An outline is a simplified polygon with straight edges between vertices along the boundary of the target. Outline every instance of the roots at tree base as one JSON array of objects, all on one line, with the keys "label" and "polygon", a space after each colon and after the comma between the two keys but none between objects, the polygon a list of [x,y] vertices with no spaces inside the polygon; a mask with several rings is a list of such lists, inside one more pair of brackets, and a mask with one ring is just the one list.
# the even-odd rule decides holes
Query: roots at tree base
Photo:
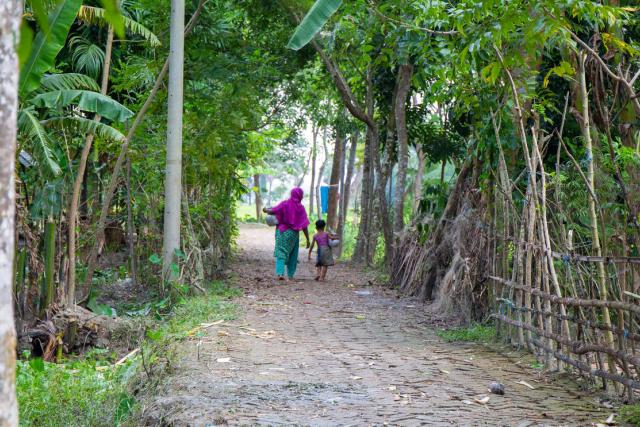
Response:
[{"label": "roots at tree base", "polygon": [[459,173],[456,184],[450,194],[443,214],[425,240],[421,237],[421,232],[429,222],[429,218],[418,219],[401,237],[391,268],[392,274],[391,283],[406,294],[419,297],[423,301],[434,300],[434,311],[438,314],[459,316],[465,322],[481,319],[486,313],[488,306],[485,278],[490,264],[488,248],[489,243],[488,236],[489,227],[485,220],[487,211],[487,204],[477,187],[480,164],[476,162],[466,162]]}]

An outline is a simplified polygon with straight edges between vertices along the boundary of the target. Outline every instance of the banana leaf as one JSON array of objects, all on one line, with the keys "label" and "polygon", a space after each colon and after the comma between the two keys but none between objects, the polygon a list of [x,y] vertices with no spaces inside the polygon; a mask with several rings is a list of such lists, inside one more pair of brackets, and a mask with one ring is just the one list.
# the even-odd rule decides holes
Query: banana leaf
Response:
[{"label": "banana leaf", "polygon": [[297,51],[308,44],[311,40],[321,29],[328,20],[337,10],[341,4],[343,0],[317,0],[297,28],[288,43],[286,47]]},{"label": "banana leaf", "polygon": [[45,108],[58,109],[66,107],[73,104],[83,111],[96,113],[103,117],[113,121],[123,122],[133,116],[133,112],[108,96],[102,94],[97,92],[82,90],[56,90],[35,96],[30,103],[38,107]]},{"label": "banana leaf", "polygon": [[49,16],[49,24],[46,31],[39,31],[36,36],[30,51],[30,54],[20,72],[19,94],[22,98],[39,87],[44,74],[54,66],[56,57],[64,45],[70,28],[73,23],[82,4],[82,0],[62,0],[60,4],[54,10]]}]

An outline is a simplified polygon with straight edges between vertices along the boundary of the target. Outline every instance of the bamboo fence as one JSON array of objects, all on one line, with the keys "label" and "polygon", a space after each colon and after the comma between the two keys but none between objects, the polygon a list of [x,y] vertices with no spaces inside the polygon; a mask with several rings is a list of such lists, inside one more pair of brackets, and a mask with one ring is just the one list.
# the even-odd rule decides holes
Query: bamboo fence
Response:
[{"label": "bamboo fence", "polygon": [[[510,279],[497,274],[488,276],[493,282],[494,312],[491,316],[498,321],[500,335],[523,346],[543,357],[548,368],[572,370],[592,379],[599,378],[606,389],[610,381],[616,391],[621,391],[620,383],[631,400],[640,388],[640,298],[638,292],[640,285],[640,257],[614,256],[590,256],[552,251],[543,246],[505,237],[498,249],[511,250],[515,261]],[[598,283],[598,264],[605,266],[608,295],[604,299],[600,291],[602,284]],[[530,274],[514,280],[524,269],[518,267],[518,261],[526,265],[525,256],[530,256]],[[560,286],[554,292],[549,272],[550,268],[554,268]],[[493,271],[501,271],[499,265]],[[502,272],[509,274],[510,268]]]}]

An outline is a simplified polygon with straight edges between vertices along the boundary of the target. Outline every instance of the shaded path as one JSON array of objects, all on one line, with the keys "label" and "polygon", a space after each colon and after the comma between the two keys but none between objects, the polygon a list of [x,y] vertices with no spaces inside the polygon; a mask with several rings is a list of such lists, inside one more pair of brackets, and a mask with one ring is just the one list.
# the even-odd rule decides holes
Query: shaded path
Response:
[{"label": "shaded path", "polygon": [[[498,425],[521,426],[544,425],[593,425],[604,420],[610,413],[591,405],[593,398],[582,394],[574,386],[554,382],[548,383],[515,354],[502,355],[473,344],[448,344],[438,338],[424,313],[424,306],[408,300],[397,299],[392,292],[376,287],[368,287],[366,274],[341,266],[330,270],[330,281],[320,284],[312,280],[312,268],[302,255],[298,272],[300,282],[278,286],[272,278],[272,230],[259,226],[243,226],[239,242],[243,252],[232,268],[237,275],[237,285],[244,288],[245,296],[239,300],[243,312],[237,320],[209,328],[209,335],[199,343],[193,341],[164,386],[163,391],[144,412],[145,422],[149,424],[208,426],[225,424],[238,425],[451,425]],[[487,384],[496,380],[506,384],[506,396],[488,395]],[[516,383],[523,380],[534,386],[535,390]],[[486,404],[478,403],[485,396],[491,397]]]}]

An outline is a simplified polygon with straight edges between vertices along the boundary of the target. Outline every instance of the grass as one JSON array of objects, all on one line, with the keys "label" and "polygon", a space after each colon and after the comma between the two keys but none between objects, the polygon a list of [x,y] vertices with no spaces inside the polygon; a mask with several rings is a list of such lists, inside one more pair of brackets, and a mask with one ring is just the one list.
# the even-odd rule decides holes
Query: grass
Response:
[{"label": "grass", "polygon": [[205,335],[198,327],[202,323],[235,318],[237,306],[228,300],[240,294],[239,290],[229,287],[223,282],[213,282],[208,288],[208,294],[185,298],[174,305],[171,310],[159,320],[149,319],[151,326],[146,333],[146,339],[141,344],[142,352],[118,367],[112,365],[117,356],[107,350],[95,349],[80,360],[67,360],[60,364],[44,362],[40,359],[28,359],[28,355],[18,361],[17,384],[18,399],[20,407],[20,425],[27,426],[65,427],[70,426],[117,426],[124,422],[134,409],[136,404],[132,391],[132,384],[146,381],[144,375],[158,375],[161,365],[167,365],[175,354],[177,343],[194,336]]},{"label": "grass", "polygon": [[493,340],[496,335],[495,327],[491,325],[474,324],[468,327],[455,328],[438,331],[437,333],[439,337],[448,342],[487,342]]},{"label": "grass", "polygon": [[625,405],[619,408],[619,413],[622,420],[626,423],[636,426],[640,425],[640,404],[634,404],[632,405]]},{"label": "grass", "polygon": [[99,426],[111,426],[116,425],[127,416],[131,407],[132,399],[126,390],[126,380],[136,369],[136,363],[132,361],[115,368],[110,368],[100,371],[95,368],[105,364],[89,358],[84,360],[67,362],[59,364],[44,362],[40,359],[18,360],[17,383],[20,417],[20,426],[78,426],[82,425]]}]

